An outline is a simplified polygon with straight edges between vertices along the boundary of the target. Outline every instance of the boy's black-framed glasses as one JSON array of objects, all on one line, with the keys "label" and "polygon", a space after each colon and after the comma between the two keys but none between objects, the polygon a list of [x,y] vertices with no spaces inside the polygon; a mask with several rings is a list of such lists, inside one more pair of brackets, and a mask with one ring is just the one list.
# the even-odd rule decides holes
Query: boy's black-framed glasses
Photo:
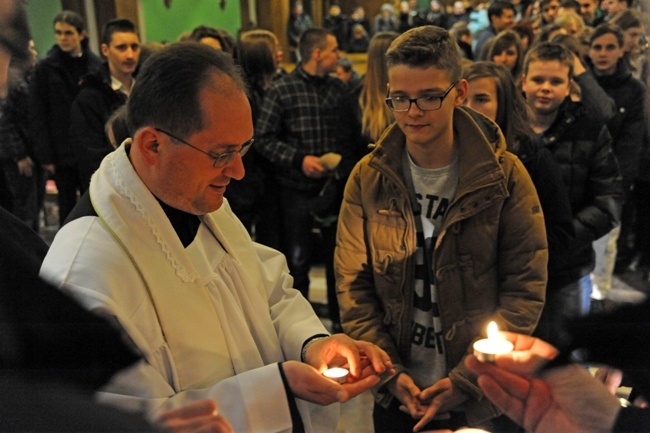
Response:
[{"label": "boy's black-framed glasses", "polygon": [[390,90],[388,90],[385,100],[390,109],[395,112],[406,112],[410,110],[412,103],[415,103],[418,108],[423,111],[434,111],[440,109],[444,100],[453,88],[453,87],[457,85],[459,81],[455,81],[442,95],[431,95],[414,98],[409,98],[402,96],[398,96],[390,97]]}]

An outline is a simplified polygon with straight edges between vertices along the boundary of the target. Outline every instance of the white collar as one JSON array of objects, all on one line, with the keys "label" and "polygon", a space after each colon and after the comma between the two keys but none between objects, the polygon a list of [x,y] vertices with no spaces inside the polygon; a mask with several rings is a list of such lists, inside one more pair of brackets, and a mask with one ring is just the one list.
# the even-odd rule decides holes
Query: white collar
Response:
[{"label": "white collar", "polygon": [[[130,93],[130,89],[127,90],[126,88],[121,81],[119,81],[116,77],[111,74],[110,76],[111,78],[111,87],[114,91],[118,91],[128,96]],[[135,83],[135,79],[133,77],[131,87],[132,88]]]}]

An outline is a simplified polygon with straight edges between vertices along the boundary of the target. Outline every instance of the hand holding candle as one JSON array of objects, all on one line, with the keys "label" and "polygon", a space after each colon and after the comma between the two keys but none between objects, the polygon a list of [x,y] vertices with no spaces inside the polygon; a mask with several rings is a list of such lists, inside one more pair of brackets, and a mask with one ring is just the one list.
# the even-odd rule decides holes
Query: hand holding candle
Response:
[{"label": "hand holding candle", "polygon": [[510,342],[500,337],[498,332],[498,328],[495,322],[490,322],[487,329],[488,338],[476,341],[473,346],[474,350],[474,354],[479,361],[484,362],[495,362],[495,355],[509,353],[514,349],[514,345]]},{"label": "hand holding candle", "polygon": [[349,370],[341,367],[332,367],[334,368],[329,368],[323,372],[323,376],[324,376],[339,383],[345,383],[347,379],[348,373],[349,375]]}]

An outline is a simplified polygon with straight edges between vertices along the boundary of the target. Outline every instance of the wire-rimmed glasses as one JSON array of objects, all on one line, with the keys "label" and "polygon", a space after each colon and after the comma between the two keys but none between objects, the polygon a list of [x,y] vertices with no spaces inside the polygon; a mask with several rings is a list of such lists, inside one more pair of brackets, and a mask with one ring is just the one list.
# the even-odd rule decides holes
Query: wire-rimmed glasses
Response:
[{"label": "wire-rimmed glasses", "polygon": [[252,138],[244,143],[239,150],[228,151],[221,153],[217,153],[213,154],[206,152],[182,139],[160,128],[155,128],[155,130],[168,136],[174,140],[184,144],[204,154],[213,159],[213,167],[218,168],[226,166],[232,161],[236,154],[239,154],[243,157],[251,147],[255,139]]}]

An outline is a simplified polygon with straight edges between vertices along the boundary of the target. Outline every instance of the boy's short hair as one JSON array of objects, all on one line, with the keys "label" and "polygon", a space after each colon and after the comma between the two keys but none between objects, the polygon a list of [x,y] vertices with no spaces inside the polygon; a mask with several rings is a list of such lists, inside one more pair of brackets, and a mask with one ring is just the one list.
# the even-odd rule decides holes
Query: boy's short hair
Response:
[{"label": "boy's short hair", "polygon": [[623,31],[636,27],[647,27],[647,18],[642,12],[635,9],[627,9],[618,13],[608,22],[619,27]]},{"label": "boy's short hair", "polygon": [[607,34],[612,34],[616,38],[619,48],[623,47],[625,43],[625,36],[622,30],[617,26],[613,24],[605,22],[599,25],[595,28],[591,35],[589,42],[590,46],[594,43],[595,39]]},{"label": "boy's short hair", "polygon": [[527,74],[530,63],[534,61],[558,61],[563,65],[568,67],[569,80],[573,80],[574,68],[574,54],[566,47],[557,43],[548,42],[544,42],[531,47],[524,60],[524,64],[523,68],[524,74]]},{"label": "boy's short hair", "polygon": [[488,19],[491,23],[493,17],[501,17],[504,10],[511,10],[516,13],[515,7],[511,2],[504,0],[494,0],[490,5],[487,11]]},{"label": "boy's short hair", "polygon": [[560,3],[560,7],[566,9],[570,9],[574,10],[577,14],[580,14],[580,5],[577,0],[562,0]]},{"label": "boy's short hair", "polygon": [[540,9],[544,6],[552,2],[553,1],[557,1],[559,4],[559,1],[557,0],[540,0],[539,3],[539,7]]},{"label": "boy's short hair", "polygon": [[82,16],[77,13],[73,11],[67,10],[63,10],[54,17],[53,22],[53,26],[57,23],[62,23],[67,24],[75,28],[79,34],[85,32],[86,28],[86,24]]},{"label": "boy's short hair", "polygon": [[117,32],[134,33],[139,36],[135,25],[132,21],[122,18],[119,18],[108,21],[103,28],[101,36],[101,43],[109,46],[112,40],[113,34]]},{"label": "boy's short hair", "polygon": [[389,47],[386,54],[386,62],[389,69],[397,65],[404,65],[424,68],[433,66],[441,70],[447,71],[452,82],[459,81],[462,72],[460,51],[456,39],[446,30],[440,27],[428,25],[414,28],[407,31],[394,40]]}]

